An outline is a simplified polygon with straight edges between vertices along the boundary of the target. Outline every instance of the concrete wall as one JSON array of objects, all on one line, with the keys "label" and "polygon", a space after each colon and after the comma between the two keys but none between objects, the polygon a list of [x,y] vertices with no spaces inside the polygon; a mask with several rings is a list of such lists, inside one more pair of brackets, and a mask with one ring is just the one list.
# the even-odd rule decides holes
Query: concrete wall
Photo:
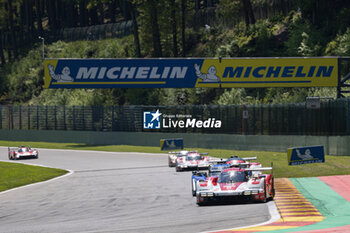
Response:
[{"label": "concrete wall", "polygon": [[224,149],[247,150],[277,151],[284,152],[290,147],[320,145],[325,145],[325,154],[336,155],[350,155],[350,136],[281,136],[273,135],[275,136],[240,135],[218,134],[192,134],[144,132],[112,132],[78,131],[66,131],[34,130],[8,130],[2,129],[0,132],[0,140],[17,141],[31,141],[54,142],[79,143],[102,145],[130,145],[153,146],[160,146],[160,139],[169,138],[183,138],[185,147],[216,148]]}]

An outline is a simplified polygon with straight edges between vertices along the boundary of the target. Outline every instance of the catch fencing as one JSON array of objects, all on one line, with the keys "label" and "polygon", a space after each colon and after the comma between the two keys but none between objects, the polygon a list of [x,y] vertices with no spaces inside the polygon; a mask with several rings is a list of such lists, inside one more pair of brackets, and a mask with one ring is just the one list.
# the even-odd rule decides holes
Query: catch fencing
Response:
[{"label": "catch fencing", "polygon": [[[319,109],[307,109],[304,103],[294,104],[250,105],[245,106],[239,105],[228,105],[224,106],[214,105],[178,106],[33,106],[11,105],[0,105],[0,129],[9,129],[48,130],[112,131],[148,132],[208,133],[235,134],[258,135],[316,135],[320,136],[341,135],[350,135],[350,122],[349,109],[350,99],[339,99],[335,101],[331,100],[322,102]],[[221,128],[200,128],[192,127],[184,128],[176,127],[156,129],[152,130],[148,129],[143,129],[143,113],[149,111],[155,111],[159,109],[163,116],[168,115],[173,115],[172,121],[181,120],[188,118],[205,121],[211,118],[222,122]],[[161,121],[165,120],[167,125],[169,119],[165,117],[161,117]],[[178,115],[187,115],[186,117]]]},{"label": "catch fencing", "polygon": [[113,23],[97,25],[82,27],[68,28],[64,28],[60,30],[55,31],[50,34],[49,37],[53,42],[58,39],[66,41],[87,40],[97,40],[109,38],[121,38],[129,35],[133,33],[133,25],[131,20],[127,21],[123,21],[118,23]]}]

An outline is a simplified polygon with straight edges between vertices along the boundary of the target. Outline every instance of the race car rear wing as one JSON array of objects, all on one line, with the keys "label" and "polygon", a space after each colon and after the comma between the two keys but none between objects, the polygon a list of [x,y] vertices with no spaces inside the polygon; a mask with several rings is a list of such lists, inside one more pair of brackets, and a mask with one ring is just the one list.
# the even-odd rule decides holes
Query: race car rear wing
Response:
[{"label": "race car rear wing", "polygon": [[227,161],[227,159],[224,159],[220,158],[222,159],[216,159],[208,161],[208,163],[216,164],[220,164],[228,162]]},{"label": "race car rear wing", "polygon": [[257,160],[257,157],[248,157],[244,158],[241,158],[246,161],[253,160]]},{"label": "race car rear wing", "polygon": [[243,170],[250,171],[271,171],[274,169],[271,167],[259,167],[257,168],[246,168]]},{"label": "race car rear wing", "polygon": [[[172,152],[168,152],[168,154],[179,154],[182,152],[180,151],[170,151]],[[189,153],[197,153],[199,152],[195,150],[193,151],[186,151]],[[187,150],[183,150],[181,151],[185,151]]]},{"label": "race car rear wing", "polygon": [[271,167],[263,167],[249,168],[245,168],[244,170],[249,172],[253,172],[251,174],[251,176],[256,177],[258,177],[264,174],[260,173],[263,171],[271,171],[272,176],[273,174],[273,163],[271,163]]},{"label": "race car rear wing", "polygon": [[245,158],[235,155],[233,155],[229,158],[240,158],[246,161],[253,160],[257,160],[257,157],[245,157]]}]

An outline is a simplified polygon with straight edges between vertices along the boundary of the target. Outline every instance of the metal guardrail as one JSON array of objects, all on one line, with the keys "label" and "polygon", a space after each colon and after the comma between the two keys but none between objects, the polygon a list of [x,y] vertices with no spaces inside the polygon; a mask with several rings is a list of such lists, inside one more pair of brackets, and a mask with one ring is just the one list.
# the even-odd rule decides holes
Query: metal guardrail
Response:
[{"label": "metal guardrail", "polygon": [[[350,135],[350,122],[349,109],[350,99],[337,99],[339,100],[321,102],[320,109],[309,109],[303,104],[254,105],[243,106],[237,105],[220,106],[216,105],[184,106],[32,106],[10,105],[0,105],[0,129],[9,129],[48,130],[126,131],[133,132],[147,132],[212,133],[258,135]],[[222,121],[222,128],[181,128],[177,127],[152,130],[143,129],[143,112],[148,111],[155,111],[158,109],[162,114],[173,115],[179,114],[186,115],[190,115],[198,120],[205,120],[209,118],[214,118]]]}]

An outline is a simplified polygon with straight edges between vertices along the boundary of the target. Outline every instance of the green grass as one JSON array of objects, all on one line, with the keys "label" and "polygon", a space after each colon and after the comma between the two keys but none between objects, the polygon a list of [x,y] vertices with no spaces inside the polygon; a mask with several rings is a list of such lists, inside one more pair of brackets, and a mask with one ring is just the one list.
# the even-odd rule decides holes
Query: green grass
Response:
[{"label": "green grass", "polygon": [[[287,162],[287,156],[286,152],[245,151],[244,151],[213,149],[193,148],[186,148],[189,150],[197,150],[200,152],[209,152],[209,155],[220,158],[227,158],[233,155],[237,155],[243,157],[257,156],[259,162],[260,162],[265,166],[271,166],[271,162],[273,162],[275,177],[315,177],[320,176],[341,175],[350,174],[350,156],[326,156],[325,163],[308,164],[302,165],[289,166]],[[134,152],[157,153],[166,153],[168,152],[161,151],[159,147],[130,146],[126,145],[109,145],[105,146],[97,145],[89,145],[74,143],[58,143],[36,142],[24,142],[0,141],[0,146],[8,146],[29,145],[34,148],[68,149],[85,150],[107,151],[122,152]]]},{"label": "green grass", "polygon": [[2,191],[21,186],[42,181],[48,180],[55,177],[63,175],[67,173],[67,171],[59,169],[48,168],[36,166],[26,165],[18,163],[0,162],[0,191]]}]

